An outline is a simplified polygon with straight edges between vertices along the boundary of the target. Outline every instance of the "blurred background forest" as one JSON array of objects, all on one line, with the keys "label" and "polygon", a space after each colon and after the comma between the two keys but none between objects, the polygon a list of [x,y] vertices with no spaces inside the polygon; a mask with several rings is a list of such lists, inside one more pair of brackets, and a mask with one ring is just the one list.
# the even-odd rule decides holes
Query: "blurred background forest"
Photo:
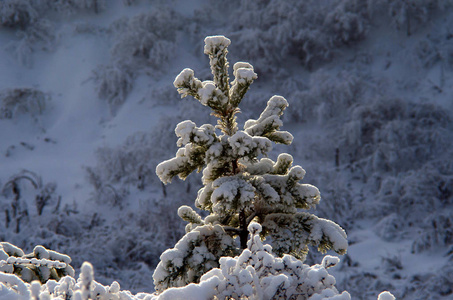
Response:
[{"label": "blurred background forest", "polygon": [[[318,187],[323,196],[316,215],[333,220],[347,230],[350,248],[334,272],[339,290],[348,290],[354,299],[371,299],[383,290],[389,290],[399,299],[452,299],[453,286],[453,0],[305,0],[229,0],[0,0],[0,241],[8,241],[28,251],[38,244],[71,255],[76,270],[86,260],[95,266],[97,280],[106,285],[117,279],[123,288],[136,292],[153,292],[152,274],[162,252],[173,245],[184,234],[184,224],[175,213],[181,204],[192,205],[201,184],[199,175],[163,187],[155,173],[156,164],[173,156],[177,148],[174,128],[181,120],[190,119],[200,125],[214,122],[208,111],[192,99],[180,99],[172,84],[175,77],[183,68],[191,67],[202,81],[211,78],[208,59],[203,53],[204,36],[221,34],[231,39],[229,62],[249,61],[259,76],[241,104],[240,122],[257,117],[273,94],[284,96],[290,104],[283,118],[285,126],[295,137],[293,144],[275,149],[275,154],[288,151],[307,172],[306,182]],[[310,250],[307,264],[320,263],[322,256]]]}]

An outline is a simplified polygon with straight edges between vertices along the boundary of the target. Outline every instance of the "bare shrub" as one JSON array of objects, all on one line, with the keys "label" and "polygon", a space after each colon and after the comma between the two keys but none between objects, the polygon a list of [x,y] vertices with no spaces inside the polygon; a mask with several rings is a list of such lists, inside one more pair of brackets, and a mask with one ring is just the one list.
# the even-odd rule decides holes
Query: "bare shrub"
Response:
[{"label": "bare shrub", "polygon": [[2,189],[2,194],[4,198],[8,199],[12,198],[10,204],[6,206],[5,210],[6,218],[5,228],[9,228],[12,222],[15,227],[14,232],[18,234],[21,230],[21,224],[28,221],[31,214],[28,208],[29,204],[23,196],[24,182],[31,184],[35,191],[34,196],[34,204],[36,207],[36,215],[41,216],[45,207],[56,203],[59,196],[56,195],[56,183],[52,182],[45,184],[44,185],[41,176],[33,172],[26,170],[22,170],[22,171],[10,177],[10,178],[4,185]]}]

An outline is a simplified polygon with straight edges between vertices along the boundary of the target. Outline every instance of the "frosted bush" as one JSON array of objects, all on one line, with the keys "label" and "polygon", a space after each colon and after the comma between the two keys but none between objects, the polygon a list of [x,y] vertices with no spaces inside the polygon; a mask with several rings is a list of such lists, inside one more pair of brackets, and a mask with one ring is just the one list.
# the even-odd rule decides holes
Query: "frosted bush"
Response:
[{"label": "frosted bush", "polygon": [[452,21],[446,20],[446,24],[445,28],[434,28],[428,33],[426,37],[417,42],[407,59],[409,64],[414,64],[415,67],[419,69],[423,68],[428,69],[433,67],[436,63],[440,63],[441,67],[441,74],[438,82],[433,82],[429,81],[437,91],[442,92],[445,87],[445,71],[449,69],[453,64],[453,42],[450,38],[450,33],[447,28],[450,28]]},{"label": "frosted bush", "polygon": [[11,119],[19,117],[21,115],[29,115],[35,119],[44,112],[48,105],[50,100],[50,96],[42,91],[32,88],[16,88],[14,89],[7,89],[0,91],[0,119]]},{"label": "frosted bush", "polygon": [[[152,281],[153,270],[159,261],[159,255],[166,249],[173,245],[182,235],[184,228],[176,214],[172,213],[181,202],[174,203],[165,199],[148,199],[140,202],[136,209],[124,208],[120,211],[113,209],[109,209],[109,215],[116,221],[111,222],[105,221],[103,214],[97,213],[97,217],[80,212],[69,216],[63,213],[61,218],[50,217],[47,231],[41,226],[39,230],[27,231],[29,236],[27,244],[34,243],[44,243],[51,247],[70,254],[73,261],[72,266],[79,267],[85,261],[92,261],[97,271],[96,276],[97,280],[103,284],[110,283],[114,280],[135,292],[154,292]],[[16,237],[10,236],[10,240],[21,240]],[[57,229],[57,234],[48,231]],[[103,210],[108,209],[104,205]]]},{"label": "frosted bush", "polygon": [[114,66],[110,65],[104,66],[100,65],[93,72],[93,76],[96,86],[97,93],[99,98],[107,100],[109,106],[110,112],[114,115],[119,107],[124,103],[127,96],[133,87],[134,77],[133,73],[126,67]]},{"label": "frosted bush", "polygon": [[324,26],[328,27],[325,29],[332,35],[329,40],[332,45],[339,45],[337,46],[346,45],[364,39],[366,35],[367,26],[367,22],[363,15],[364,11],[354,12],[352,7],[347,7],[353,5],[351,0],[344,5],[339,5],[325,17]]},{"label": "frosted bush", "polygon": [[11,52],[13,56],[21,65],[29,67],[32,67],[33,63],[33,60],[32,55],[34,51],[32,46],[29,42],[29,41],[24,34],[23,38],[17,41],[15,41],[11,43],[7,46],[7,49]]},{"label": "frosted bush", "polygon": [[401,100],[393,99],[379,98],[367,104],[352,109],[352,117],[345,127],[345,146],[353,151],[350,155],[352,162],[361,160],[363,164],[366,157],[366,167],[368,175],[377,170],[387,171],[403,171],[420,166],[429,159],[448,148],[450,143],[448,127],[452,120],[443,110],[432,104],[415,104],[408,105]]},{"label": "frosted bush", "polygon": [[412,252],[417,253],[441,247],[444,248],[448,246],[453,244],[453,214],[450,212],[443,212],[445,213],[433,214],[426,217],[423,223],[422,229],[418,229],[418,235],[412,245]]},{"label": "frosted bush", "polygon": [[[398,291],[398,289],[393,284],[396,280],[388,280],[379,276],[377,272],[360,270],[359,268],[348,267],[347,269],[343,269],[341,276],[337,276],[337,285],[345,289],[352,295],[353,299],[357,298],[360,299],[372,299],[376,298],[377,291],[387,290]],[[399,296],[398,294],[395,295]]]},{"label": "frosted bush", "polygon": [[342,118],[350,107],[359,102],[359,98],[363,95],[364,90],[363,85],[365,84],[354,72],[343,71],[333,75],[321,69],[311,74],[309,84],[308,90],[297,90],[291,94],[292,103],[294,107],[290,114],[291,121],[317,121],[321,124],[329,121],[335,118]]},{"label": "frosted bush", "polygon": [[9,51],[16,60],[24,66],[31,67],[33,63],[32,53],[38,51],[43,50],[50,51],[54,49],[57,41],[57,35],[54,26],[46,17],[47,12],[45,3],[40,1],[6,0],[0,2],[0,25],[15,30],[17,38],[5,44],[5,48]]},{"label": "frosted bush", "polygon": [[[404,284],[404,288],[399,289],[398,293],[394,293],[397,299],[447,299],[451,298],[453,291],[452,287],[453,285],[453,265],[451,261],[445,263],[445,265],[432,271],[428,270],[420,270],[415,274],[399,279],[403,280]],[[382,294],[389,298],[383,298],[385,299],[394,299],[394,298],[384,293]],[[398,271],[391,274],[398,274]]]},{"label": "frosted bush", "polygon": [[[160,254],[166,249],[175,244],[184,232],[184,228],[176,214],[172,213],[182,201],[175,203],[162,199],[149,199],[145,201],[141,201],[137,209],[133,211],[128,210],[126,214],[114,213],[117,224],[112,224],[105,228],[106,223],[101,221],[99,225],[94,224],[91,228],[87,226],[83,234],[84,247],[73,246],[77,254],[77,263],[81,260],[92,260],[104,282],[107,278],[129,283],[131,288],[153,290],[151,282],[153,270],[158,263]],[[140,280],[140,274],[135,275],[137,283],[129,281],[128,276],[142,268],[143,278]],[[83,247],[94,249],[100,244],[104,245],[100,254],[96,251],[84,254]],[[110,231],[118,232],[114,237]]]},{"label": "frosted bush", "polygon": [[35,23],[22,33],[19,33],[18,36],[23,40],[30,44],[34,52],[42,50],[48,51],[52,51],[54,50],[58,40],[58,35],[55,28],[53,23],[46,19],[38,19]]},{"label": "frosted bush", "polygon": [[253,61],[258,71],[274,71],[279,69],[278,64],[282,62],[290,55],[299,59],[303,65],[309,68],[320,62],[328,61],[333,57],[340,47],[365,38],[368,22],[367,7],[355,1],[331,1],[327,4],[316,1],[302,1],[286,0],[277,2],[271,1],[241,1],[233,22],[231,35],[241,46],[232,48],[243,57]]},{"label": "frosted bush", "polygon": [[[377,192],[373,194],[374,202],[365,201],[369,216],[379,220],[373,228],[376,234],[384,240],[391,241],[405,240],[410,243],[410,252],[417,254],[432,251],[439,251],[450,254],[453,235],[452,227],[453,219],[450,208],[452,201],[451,177],[453,173],[451,169],[451,152],[447,151],[445,155],[439,155],[434,163],[430,162],[407,172],[400,172],[394,176],[381,176]],[[401,272],[395,271],[396,276],[401,276]],[[375,290],[380,290],[382,286],[377,286]],[[411,287],[409,281],[406,286]],[[420,286],[415,290],[424,288]],[[421,270],[419,276],[423,276]]]},{"label": "frosted bush", "polygon": [[153,12],[140,14],[130,19],[120,19],[111,26],[112,35],[116,38],[111,50],[112,60],[115,65],[126,65],[130,67],[143,68],[143,64],[155,67],[161,67],[168,59],[175,49],[174,44],[176,37],[176,32],[179,27],[179,16],[174,12],[166,8],[162,8]]},{"label": "frosted bush", "polygon": [[396,207],[406,220],[416,221],[415,220],[414,216],[404,210],[403,208],[409,206],[413,207],[413,212],[423,213],[424,217],[428,213],[436,213],[440,207],[448,207],[452,201],[451,196],[452,194],[446,186],[451,182],[450,175],[439,173],[435,166],[431,164],[427,164],[418,169],[409,171],[409,172],[401,174],[399,180],[396,181],[391,193],[387,195],[392,196],[398,195],[400,199]]},{"label": "frosted bush", "polygon": [[[101,194],[107,194],[107,197],[111,197],[114,192],[118,196],[125,195],[121,190],[129,189],[131,187],[142,190],[157,184],[158,182],[154,171],[158,161],[165,157],[169,151],[177,147],[169,141],[172,134],[169,125],[177,119],[172,117],[170,118],[162,118],[158,125],[151,133],[137,132],[131,135],[120,145],[116,147],[102,147],[96,150],[97,165],[93,167],[86,167],[88,177],[98,196],[105,197]],[[155,147],[157,141],[163,147]]]},{"label": "frosted bush", "polygon": [[427,23],[435,12],[444,9],[453,3],[449,1],[423,0],[411,1],[389,0],[381,0],[376,2],[378,5],[382,3],[390,16],[393,24],[398,30],[404,30],[408,36]]},{"label": "frosted bush", "polygon": [[61,13],[69,15],[84,10],[91,11],[97,14],[104,10],[108,1],[104,0],[42,0],[40,1],[38,0],[37,3],[41,4],[41,9],[45,10],[46,9],[50,9],[55,11]]},{"label": "frosted bush", "polygon": [[[168,84],[169,85],[159,85],[151,87],[148,91],[146,96],[144,97],[143,102],[151,106],[152,107],[162,105],[175,104],[177,99],[177,93],[172,85]],[[180,110],[183,111],[185,110]]]},{"label": "frosted bush", "polygon": [[[114,147],[103,147],[96,150],[97,164],[91,167],[86,167],[88,179],[93,189],[91,196],[93,201],[105,208],[119,207],[123,213],[119,213],[112,229],[118,232],[117,236],[113,237],[107,233],[111,230],[99,225],[85,237],[91,247],[95,247],[100,240],[105,246],[106,257],[115,260],[114,269],[122,268],[132,270],[141,266],[146,269],[146,273],[151,278],[152,270],[159,261],[159,256],[163,251],[176,243],[184,231],[184,226],[175,213],[177,209],[189,195],[193,197],[194,192],[191,188],[192,182],[176,183],[174,187],[163,187],[156,177],[154,171],[158,161],[167,155],[169,150],[177,148],[169,137],[174,133],[169,125],[174,123],[178,118],[174,117],[163,117],[152,131],[148,133],[138,132],[131,135],[121,145]],[[100,261],[98,257],[94,255],[85,257],[92,261],[104,276],[112,277],[108,270],[112,266],[105,260]],[[139,201],[138,209],[131,209],[129,204],[134,198]],[[119,279],[116,275],[115,280],[130,281],[125,273]],[[149,198],[150,192],[159,196]],[[141,278],[138,282],[146,282]],[[156,147],[156,142],[162,146]]]},{"label": "frosted bush", "polygon": [[[337,172],[322,171],[321,168],[317,168],[315,173],[318,173],[316,184],[319,185],[324,185],[323,190],[323,198],[327,201],[324,201],[322,206],[317,207],[318,214],[322,217],[327,217],[332,220],[343,225],[346,231],[352,229],[356,220],[363,218],[367,213],[369,209],[366,204],[360,201],[355,201],[354,190],[351,189],[351,184],[348,182],[349,180],[340,175],[340,177]],[[327,159],[332,158],[325,155],[327,156],[320,156]]]},{"label": "frosted bush", "polygon": [[[384,240],[391,241],[399,240],[403,236],[404,236],[403,232],[406,225],[406,223],[402,216],[396,213],[392,213],[384,217],[378,222],[374,228],[376,234]],[[396,198],[392,201],[397,201]]]},{"label": "frosted bush", "polygon": [[27,67],[32,67],[33,63],[33,53],[41,50],[50,51],[54,50],[58,41],[58,37],[53,23],[46,19],[39,19],[34,22],[32,26],[28,26],[25,30],[16,32],[18,39],[9,42],[6,46],[6,48],[18,62]]},{"label": "frosted bush", "polygon": [[[0,204],[4,203],[5,221],[5,230],[11,230],[18,234],[21,230],[21,226],[29,222],[31,216],[41,216],[45,207],[53,206],[62,199],[56,193],[56,185],[53,181],[44,185],[40,176],[33,172],[27,170],[23,170],[9,178],[2,188],[1,193]],[[28,205],[33,204],[26,200],[31,196],[34,200],[34,204],[36,208],[36,212],[29,210]],[[33,193],[26,193],[27,187],[31,185],[33,188]],[[4,197],[6,201],[2,201]]]},{"label": "frosted bush", "polygon": [[109,31],[113,41],[111,48],[111,62],[105,66],[100,66],[93,71],[94,75],[93,77],[98,95],[102,99],[106,99],[109,105],[111,114],[115,115],[120,106],[124,103],[128,95],[133,87],[135,78],[139,72],[151,67],[153,71],[146,74],[151,74],[162,67],[170,58],[174,52],[175,48],[176,31],[179,27],[179,18],[176,13],[167,9],[163,8],[149,13],[142,13],[130,19],[124,18],[117,20],[110,26]]},{"label": "frosted bush", "polygon": [[[447,214],[438,214],[450,205],[452,192],[451,186],[451,144],[452,139],[451,128],[452,120],[442,108],[432,104],[409,103],[399,99],[378,98],[351,109],[352,113],[351,119],[344,128],[344,135],[339,148],[343,152],[344,166],[350,169],[353,175],[364,183],[367,191],[373,194],[374,202],[368,201],[362,194],[364,190],[355,192],[358,197],[364,198],[363,205],[367,208],[362,211],[368,216],[380,220],[373,229],[384,240],[397,240],[407,238],[412,241],[412,249],[416,253],[437,247],[446,247],[446,241],[450,240],[449,221],[451,217]],[[420,235],[414,236],[413,231],[420,231]],[[347,211],[352,217],[355,210]]]},{"label": "frosted bush", "polygon": [[26,28],[38,18],[38,13],[30,1],[24,0],[5,0],[0,2],[0,24],[5,27],[24,29]]},{"label": "frosted bush", "polygon": [[439,50],[437,47],[439,43],[435,43],[429,39],[424,39],[419,42],[414,48],[413,58],[411,57],[413,61],[417,61],[420,66],[424,68],[430,68],[442,58]]}]

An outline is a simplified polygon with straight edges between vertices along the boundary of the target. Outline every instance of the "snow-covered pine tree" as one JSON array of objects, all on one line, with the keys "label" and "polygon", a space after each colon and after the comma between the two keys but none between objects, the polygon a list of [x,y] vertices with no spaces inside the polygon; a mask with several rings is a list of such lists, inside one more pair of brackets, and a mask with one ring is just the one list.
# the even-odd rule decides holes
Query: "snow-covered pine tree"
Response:
[{"label": "snow-covered pine tree", "polygon": [[248,225],[253,221],[262,225],[261,238],[268,238],[276,255],[290,254],[304,260],[309,245],[317,246],[321,252],[331,249],[340,254],[345,254],[347,247],[346,234],[340,226],[333,222],[304,211],[315,207],[320,201],[320,191],[312,185],[300,183],[306,173],[302,167],[293,165],[292,155],[281,153],[275,162],[265,156],[272,149],[272,142],[289,145],[294,137],[288,132],[279,130],[282,125],[281,116],[289,103],[281,96],[272,96],[258,119],[245,122],[243,130],[238,129],[236,118],[242,99],[257,75],[250,63],[238,62],[233,66],[234,81],[229,82],[229,64],[226,57],[230,40],[223,36],[210,36],[205,39],[204,53],[209,55],[213,81],[201,81],[195,77],[192,69],[185,69],[176,77],[174,84],[182,97],[191,96],[212,109],[212,114],[218,118],[217,127],[207,123],[199,127],[189,119],[177,125],[175,132],[179,139],[176,144],[180,147],[175,157],[157,165],[156,172],[162,182],[168,184],[175,176],[184,179],[195,170],[204,172],[202,179],[204,187],[199,190],[194,206],[209,213],[204,219],[189,206],[181,206],[178,211],[179,216],[187,222],[186,233],[174,247],[164,252],[154,274],[155,289],[159,293],[170,287],[182,286],[198,281],[204,273],[219,266],[220,257],[235,256],[247,247]]}]

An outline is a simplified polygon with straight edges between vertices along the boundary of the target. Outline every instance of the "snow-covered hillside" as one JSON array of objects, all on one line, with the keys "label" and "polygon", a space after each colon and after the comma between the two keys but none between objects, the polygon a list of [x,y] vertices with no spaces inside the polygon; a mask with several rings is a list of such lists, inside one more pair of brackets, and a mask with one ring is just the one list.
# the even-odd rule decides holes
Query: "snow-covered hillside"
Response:
[{"label": "snow-covered hillside", "polygon": [[[174,128],[181,120],[190,119],[199,126],[215,120],[190,97],[181,100],[173,84],[176,75],[186,67],[193,69],[201,80],[211,79],[208,59],[203,53],[203,40],[206,35],[223,34],[231,39],[229,62],[250,61],[259,77],[241,104],[240,122],[257,117],[273,94],[284,96],[290,102],[284,117],[285,128],[294,135],[293,145],[277,147],[270,155],[271,160],[285,150],[308,172],[304,181],[319,187],[322,198],[315,214],[335,221],[347,230],[350,247],[332,274],[336,276],[338,289],[350,291],[353,299],[374,299],[383,290],[389,290],[399,299],[450,299],[453,294],[453,33],[452,1],[419,0],[412,3],[396,0],[363,1],[359,0],[290,0],[270,1],[236,0],[224,2],[209,0],[100,0],[96,1],[2,0],[0,4],[0,142],[0,241],[8,241],[29,252],[38,244],[69,255],[76,272],[85,260],[93,263],[97,281],[110,285],[114,279],[131,292],[154,291],[152,274],[162,252],[175,244],[184,233],[184,222],[176,215],[179,205],[192,205],[201,184],[199,175],[163,187],[155,173],[156,164],[174,156],[177,149]],[[319,264],[323,258],[311,250],[307,264]]]}]

